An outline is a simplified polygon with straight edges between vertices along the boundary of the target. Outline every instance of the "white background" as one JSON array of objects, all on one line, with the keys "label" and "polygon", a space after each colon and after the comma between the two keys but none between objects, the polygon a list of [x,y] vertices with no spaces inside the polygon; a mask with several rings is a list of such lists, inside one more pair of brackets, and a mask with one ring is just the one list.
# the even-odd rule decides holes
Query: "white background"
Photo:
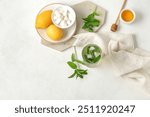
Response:
[{"label": "white background", "polygon": [[[35,29],[35,19],[37,14],[42,7],[50,3],[55,2],[59,2],[66,3],[70,5],[83,1],[84,0],[12,0],[14,1],[6,0],[0,0],[0,99],[150,99],[150,97],[141,89],[143,88],[137,86],[129,80],[116,77],[111,68],[110,61],[104,60],[98,68],[89,69],[89,74],[84,80],[68,79],[67,76],[71,74],[72,70],[68,67],[66,63],[70,58],[70,56],[73,50],[70,49],[62,53],[51,49],[40,44],[40,38]],[[132,25],[128,25],[121,23],[120,32],[127,33],[133,33],[135,36],[137,41],[137,45],[142,48],[150,51],[150,33],[149,29],[150,25],[150,10],[149,6],[150,4],[150,0],[128,0],[128,3],[126,7],[135,10],[137,16],[137,20]],[[105,24],[100,31],[109,31],[111,25],[114,21],[122,4],[122,0],[91,0],[94,2],[103,7],[107,10],[107,19]]]}]

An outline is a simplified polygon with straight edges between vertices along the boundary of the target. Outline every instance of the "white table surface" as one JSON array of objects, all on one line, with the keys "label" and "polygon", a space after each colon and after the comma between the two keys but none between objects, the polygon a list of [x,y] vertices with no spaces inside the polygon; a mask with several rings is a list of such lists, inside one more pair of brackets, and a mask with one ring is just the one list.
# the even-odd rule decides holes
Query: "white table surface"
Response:
[{"label": "white table surface", "polygon": [[[89,74],[84,80],[68,79],[67,76],[71,74],[72,70],[68,67],[66,63],[69,59],[72,52],[72,48],[62,53],[51,49],[40,44],[40,38],[35,29],[34,23],[36,15],[41,8],[46,5],[53,2],[63,2],[67,3],[71,5],[83,1],[81,0],[69,0],[66,2],[66,0],[12,0],[14,1],[6,0],[0,0],[0,99],[150,99],[148,95],[142,91],[140,87],[138,87],[126,79],[122,79],[115,76],[108,60],[104,60],[98,68],[89,69]],[[127,8],[131,8],[135,10],[137,17],[136,22],[131,25],[128,25],[121,23],[121,27],[119,32],[127,33],[131,33],[135,34],[138,46],[146,50],[150,50],[150,10],[149,6],[150,4],[150,0],[128,0]],[[105,24],[100,31],[109,31],[111,25],[115,19],[122,2],[122,0],[91,0],[94,2],[105,8],[107,11],[107,19]]]}]

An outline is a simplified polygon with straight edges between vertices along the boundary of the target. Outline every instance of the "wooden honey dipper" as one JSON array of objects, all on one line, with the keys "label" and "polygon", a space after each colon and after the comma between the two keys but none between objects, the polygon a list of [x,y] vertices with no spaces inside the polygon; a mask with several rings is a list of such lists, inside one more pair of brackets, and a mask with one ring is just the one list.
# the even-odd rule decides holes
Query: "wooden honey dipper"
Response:
[{"label": "wooden honey dipper", "polygon": [[124,0],[124,1],[121,8],[115,23],[113,25],[112,23],[111,30],[111,31],[116,32],[118,28],[118,24],[121,12],[125,6],[125,5],[127,1],[128,0]]}]

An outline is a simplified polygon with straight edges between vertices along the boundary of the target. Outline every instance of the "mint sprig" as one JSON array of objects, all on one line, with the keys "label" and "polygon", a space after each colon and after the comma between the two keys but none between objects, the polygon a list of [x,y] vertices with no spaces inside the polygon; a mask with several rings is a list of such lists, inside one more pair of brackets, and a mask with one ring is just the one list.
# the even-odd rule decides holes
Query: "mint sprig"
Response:
[{"label": "mint sprig", "polygon": [[82,30],[83,29],[89,32],[94,32],[94,29],[92,28],[97,27],[100,25],[100,20],[96,19],[95,16],[99,16],[100,15],[96,12],[96,8],[95,11],[87,16],[87,17],[82,19],[84,20],[84,25],[82,26]]},{"label": "mint sprig", "polygon": [[86,64],[82,61],[77,59],[75,55],[76,54],[72,54],[71,59],[72,60],[67,62],[67,63],[71,69],[72,68],[74,70],[73,74],[68,77],[69,78],[73,78],[74,77],[78,78],[78,77],[82,79],[85,77],[83,76],[88,74],[87,71],[88,70],[81,69],[79,68],[79,64],[85,65]]}]

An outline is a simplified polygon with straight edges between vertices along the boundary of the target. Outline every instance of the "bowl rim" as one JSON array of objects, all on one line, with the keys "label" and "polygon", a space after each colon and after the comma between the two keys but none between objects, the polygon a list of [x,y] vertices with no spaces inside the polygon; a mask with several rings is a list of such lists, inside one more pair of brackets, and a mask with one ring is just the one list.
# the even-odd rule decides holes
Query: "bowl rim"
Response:
[{"label": "bowl rim", "polygon": [[72,12],[74,16],[73,23],[72,21],[71,25],[64,27],[59,26],[61,25],[56,24],[53,18],[53,16],[56,9],[57,11],[57,8],[53,10],[52,14],[51,18],[52,16],[52,22],[58,27],[64,29],[71,27],[76,21],[76,14],[74,9],[70,6],[66,4],[58,3],[59,4],[64,7],[71,9],[73,12]]},{"label": "bowl rim", "polygon": [[[123,23],[128,24],[130,24],[134,22],[136,18],[136,15],[134,10],[133,9],[125,8],[127,9],[123,9],[120,14],[120,19]],[[122,14],[124,11],[125,11],[128,10],[132,12],[134,16],[132,20],[128,22],[124,20],[123,21]]]}]

